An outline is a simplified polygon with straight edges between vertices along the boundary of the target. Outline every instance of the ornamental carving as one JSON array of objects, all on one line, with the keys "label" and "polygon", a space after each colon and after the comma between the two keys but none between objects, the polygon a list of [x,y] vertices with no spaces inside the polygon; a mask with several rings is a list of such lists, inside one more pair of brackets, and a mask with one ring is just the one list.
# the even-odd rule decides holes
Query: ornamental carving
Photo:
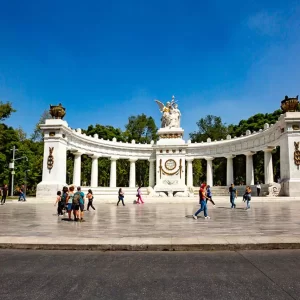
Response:
[{"label": "ornamental carving", "polygon": [[[177,169],[174,171],[173,171],[176,167],[176,162],[172,159],[167,160],[165,163],[165,168],[169,170],[170,171],[168,171],[163,169],[162,163],[162,159],[160,159],[160,164],[159,168],[160,178],[161,180],[161,175],[169,175],[167,176],[177,175],[179,174],[181,179],[182,167],[182,159],[180,159],[180,163],[178,169]],[[170,168],[174,168],[172,169],[170,169]],[[175,162],[175,167],[174,165]]]},{"label": "ornamental carving", "polygon": [[300,159],[300,153],[299,146],[299,142],[294,142],[295,149],[294,154],[294,160],[295,166],[296,164],[299,171]]},{"label": "ornamental carving", "polygon": [[49,153],[47,161],[47,167],[49,171],[50,173],[52,168],[53,168],[54,162],[54,157],[53,155],[54,147],[49,147]]},{"label": "ornamental carving", "polygon": [[165,138],[169,139],[174,138],[182,138],[182,134],[174,133],[176,134],[166,134],[160,135],[161,138]]}]

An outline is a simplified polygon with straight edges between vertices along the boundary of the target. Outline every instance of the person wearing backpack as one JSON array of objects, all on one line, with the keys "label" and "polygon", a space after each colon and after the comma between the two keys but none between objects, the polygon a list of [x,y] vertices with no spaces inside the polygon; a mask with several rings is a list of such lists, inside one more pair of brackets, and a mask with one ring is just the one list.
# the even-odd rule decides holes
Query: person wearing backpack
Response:
[{"label": "person wearing backpack", "polygon": [[62,191],[60,205],[61,203],[61,209],[63,213],[64,215],[66,210],[67,211],[68,211],[67,204],[68,191],[68,187],[66,186],[64,186]]},{"label": "person wearing backpack", "polygon": [[74,208],[77,220],[82,221],[83,221],[84,201],[84,194],[81,190],[81,187],[79,186],[77,187],[77,191],[74,195],[73,201],[74,205]]}]

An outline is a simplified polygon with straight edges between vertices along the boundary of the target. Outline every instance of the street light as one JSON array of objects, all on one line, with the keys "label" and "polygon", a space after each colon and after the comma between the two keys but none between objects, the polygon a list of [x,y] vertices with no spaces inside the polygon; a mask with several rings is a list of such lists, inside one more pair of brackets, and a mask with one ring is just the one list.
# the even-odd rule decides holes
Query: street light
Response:
[{"label": "street light", "polygon": [[12,169],[11,173],[12,177],[11,184],[11,196],[13,196],[14,188],[14,180],[15,170],[14,172],[15,165],[15,161],[18,160],[25,158],[27,162],[28,160],[27,156],[23,156],[19,158],[15,159],[15,152],[18,151],[14,145],[12,149],[9,149],[13,151],[13,154],[12,163],[9,164],[9,168]]},{"label": "street light", "polygon": [[26,170],[25,171],[25,185],[24,194],[26,198],[27,184],[27,172],[31,171],[28,169]]}]

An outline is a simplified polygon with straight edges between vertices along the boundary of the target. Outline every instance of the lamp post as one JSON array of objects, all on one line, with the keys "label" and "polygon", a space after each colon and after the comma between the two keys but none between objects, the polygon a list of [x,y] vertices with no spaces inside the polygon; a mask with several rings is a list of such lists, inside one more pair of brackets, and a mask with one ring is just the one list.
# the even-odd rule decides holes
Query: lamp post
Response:
[{"label": "lamp post", "polygon": [[26,198],[27,184],[27,172],[31,171],[28,169],[26,169],[25,172],[25,185],[24,194]]},{"label": "lamp post", "polygon": [[13,196],[14,188],[14,180],[15,170],[14,172],[15,165],[15,161],[18,160],[25,158],[27,162],[28,160],[27,156],[23,156],[19,158],[15,158],[15,152],[18,151],[14,145],[12,149],[10,149],[14,152],[13,153],[12,163],[9,164],[9,168],[12,169],[11,173],[12,177],[11,184],[11,196]]}]

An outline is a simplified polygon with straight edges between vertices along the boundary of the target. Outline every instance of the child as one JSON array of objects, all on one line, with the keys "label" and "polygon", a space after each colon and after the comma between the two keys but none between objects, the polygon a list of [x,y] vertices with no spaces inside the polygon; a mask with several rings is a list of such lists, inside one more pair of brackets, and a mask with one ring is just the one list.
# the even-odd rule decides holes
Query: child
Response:
[{"label": "child", "polygon": [[64,214],[62,213],[61,202],[61,191],[58,191],[57,194],[56,203],[55,201],[54,207],[57,203],[57,212],[58,216]]}]

